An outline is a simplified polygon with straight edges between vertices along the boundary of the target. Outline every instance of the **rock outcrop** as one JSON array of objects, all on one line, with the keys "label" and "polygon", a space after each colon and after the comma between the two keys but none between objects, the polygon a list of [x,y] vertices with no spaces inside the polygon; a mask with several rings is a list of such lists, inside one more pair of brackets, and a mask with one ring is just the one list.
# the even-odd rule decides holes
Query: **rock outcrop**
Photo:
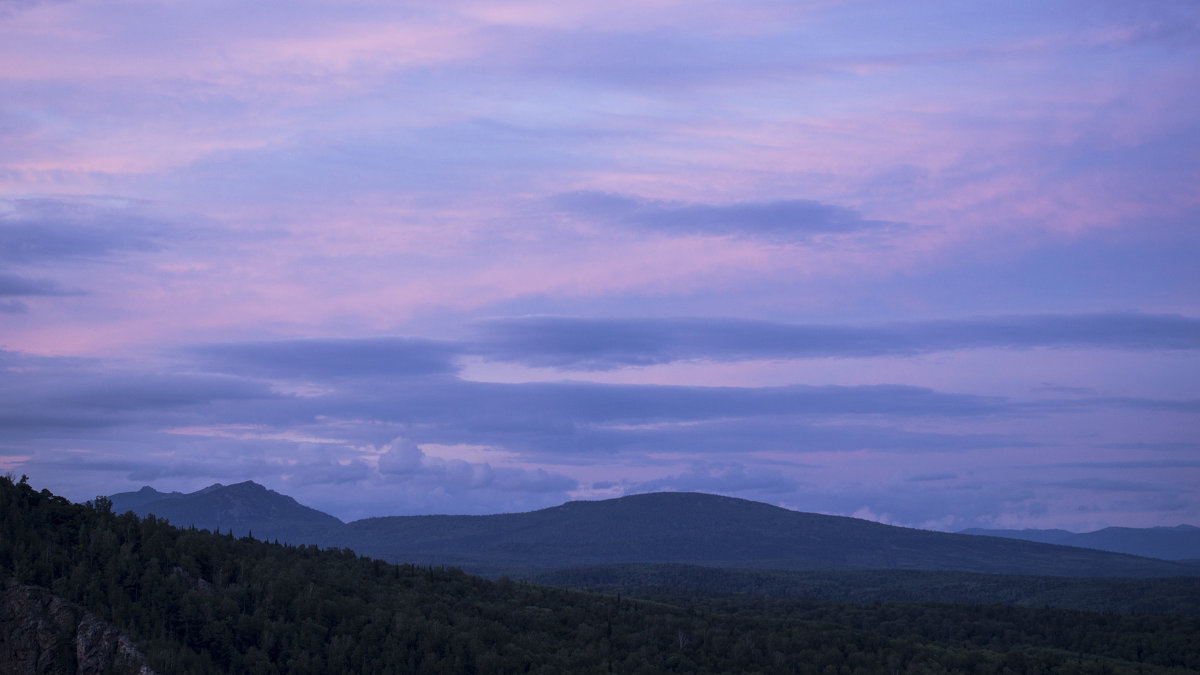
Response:
[{"label": "rock outcrop", "polygon": [[0,675],[84,675],[107,673],[155,675],[145,663],[145,658],[129,638],[114,626],[103,622],[85,608],[55,595],[45,588],[19,584],[9,578],[0,582]]}]

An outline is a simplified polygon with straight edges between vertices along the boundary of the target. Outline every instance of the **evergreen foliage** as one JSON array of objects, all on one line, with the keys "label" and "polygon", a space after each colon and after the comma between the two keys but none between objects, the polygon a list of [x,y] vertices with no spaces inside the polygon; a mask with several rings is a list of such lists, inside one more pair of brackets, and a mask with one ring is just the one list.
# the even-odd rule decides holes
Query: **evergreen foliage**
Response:
[{"label": "evergreen foliage", "polygon": [[166,673],[655,673],[659,672],[824,673],[958,672],[973,673],[1170,673],[1200,669],[1200,619],[1171,616],[1128,616],[995,606],[894,604],[871,606],[732,596],[699,600],[673,597],[644,600],[553,588],[506,580],[490,581],[452,569],[390,564],[359,556],[349,550],[273,544],[194,529],[180,530],[156,518],[114,513],[103,497],[82,506],[8,478],[0,478],[0,572],[81,604],[135,636],[156,670]]},{"label": "evergreen foliage", "polygon": [[643,564],[591,566],[527,572],[519,577],[538,583],[611,593],[695,596],[739,594],[805,598],[848,603],[940,602],[945,603],[990,604],[997,603],[1029,607],[1051,607],[1126,614],[1169,614],[1200,617],[1200,577],[1138,578],[1089,578],[988,574],[948,571],[910,570],[811,570],[805,571],[719,568],[693,565]]}]

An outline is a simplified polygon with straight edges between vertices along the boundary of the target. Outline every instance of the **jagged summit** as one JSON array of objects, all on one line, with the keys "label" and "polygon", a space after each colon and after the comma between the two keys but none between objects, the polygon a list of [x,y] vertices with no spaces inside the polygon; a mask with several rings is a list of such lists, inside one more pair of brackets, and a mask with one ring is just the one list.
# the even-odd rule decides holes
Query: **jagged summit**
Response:
[{"label": "jagged summit", "polygon": [[191,526],[240,536],[252,533],[261,539],[300,543],[323,541],[329,530],[340,527],[343,523],[333,516],[302,505],[294,499],[248,480],[230,485],[217,483],[191,493],[162,493],[146,487],[136,492],[113,495],[114,510],[120,512],[131,510],[143,517],[152,514],[181,527]]}]

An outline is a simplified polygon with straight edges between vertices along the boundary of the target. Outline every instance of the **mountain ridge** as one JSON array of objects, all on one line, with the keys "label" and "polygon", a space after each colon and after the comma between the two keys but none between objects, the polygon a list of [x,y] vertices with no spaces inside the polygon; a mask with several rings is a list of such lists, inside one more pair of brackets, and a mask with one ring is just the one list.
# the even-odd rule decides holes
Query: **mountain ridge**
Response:
[{"label": "mountain ridge", "polygon": [[1109,527],[1090,532],[1076,533],[1063,530],[1048,530],[1034,529],[1014,530],[972,528],[959,533],[977,536],[989,536],[1087,548],[1138,555],[1166,560],[1181,561],[1200,558],[1200,528],[1185,524],[1145,528]]},{"label": "mountain ridge", "polygon": [[136,491],[115,494],[109,496],[114,510],[119,513],[134,510],[143,505],[166,499],[173,499],[185,496],[185,493],[175,491],[168,493],[161,492],[148,485]]},{"label": "mountain ridge", "polygon": [[[1077,547],[897,527],[850,517],[805,513],[740,498],[689,492],[646,493],[596,501],[577,500],[535,511],[477,516],[443,515],[373,517],[346,523],[251,481],[225,486],[217,484],[193,493],[143,503],[132,510],[141,517],[152,513],[175,524],[301,544],[351,549],[360,554],[395,562],[453,566],[493,576],[530,570],[632,563],[673,563],[727,567],[788,570],[917,569],[991,573],[1110,577],[1192,576],[1198,571],[1187,565]],[[113,496],[114,503],[127,500],[132,492]]]},{"label": "mountain ridge", "polygon": [[713,566],[792,570],[837,569],[917,569],[1072,576],[1164,576],[1192,574],[1196,571],[1183,565],[1085,549],[902,528],[854,518],[797,512],[759,502],[699,493],[662,492],[628,496],[609,500],[572,502],[528,513],[491,516],[428,516],[376,518],[350,522],[343,531],[342,545],[381,559],[448,563],[484,573],[509,567],[541,569],[627,563],[683,563]]},{"label": "mountain ridge", "polygon": [[293,544],[314,543],[325,538],[327,532],[343,525],[342,521],[333,516],[300,504],[294,498],[271,490],[250,480],[229,485],[215,484],[191,493],[163,493],[146,486],[135,492],[119,493],[110,497],[115,512],[131,511],[142,517],[153,515],[185,528],[191,526],[216,532],[228,532],[238,536],[253,535],[262,540],[276,539]]}]

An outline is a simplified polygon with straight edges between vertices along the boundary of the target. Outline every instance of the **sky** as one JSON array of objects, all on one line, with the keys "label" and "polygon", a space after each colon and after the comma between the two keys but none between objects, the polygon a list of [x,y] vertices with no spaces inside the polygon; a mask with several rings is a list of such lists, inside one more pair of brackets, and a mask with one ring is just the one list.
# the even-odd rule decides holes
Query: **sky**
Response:
[{"label": "sky", "polygon": [[346,520],[375,515],[513,512],[658,490],[716,492],[797,509],[930,529],[1200,525],[1200,3],[1085,0],[925,1],[668,0],[474,1],[0,0],[0,470],[77,501],[151,485],[165,492],[252,480]]}]

